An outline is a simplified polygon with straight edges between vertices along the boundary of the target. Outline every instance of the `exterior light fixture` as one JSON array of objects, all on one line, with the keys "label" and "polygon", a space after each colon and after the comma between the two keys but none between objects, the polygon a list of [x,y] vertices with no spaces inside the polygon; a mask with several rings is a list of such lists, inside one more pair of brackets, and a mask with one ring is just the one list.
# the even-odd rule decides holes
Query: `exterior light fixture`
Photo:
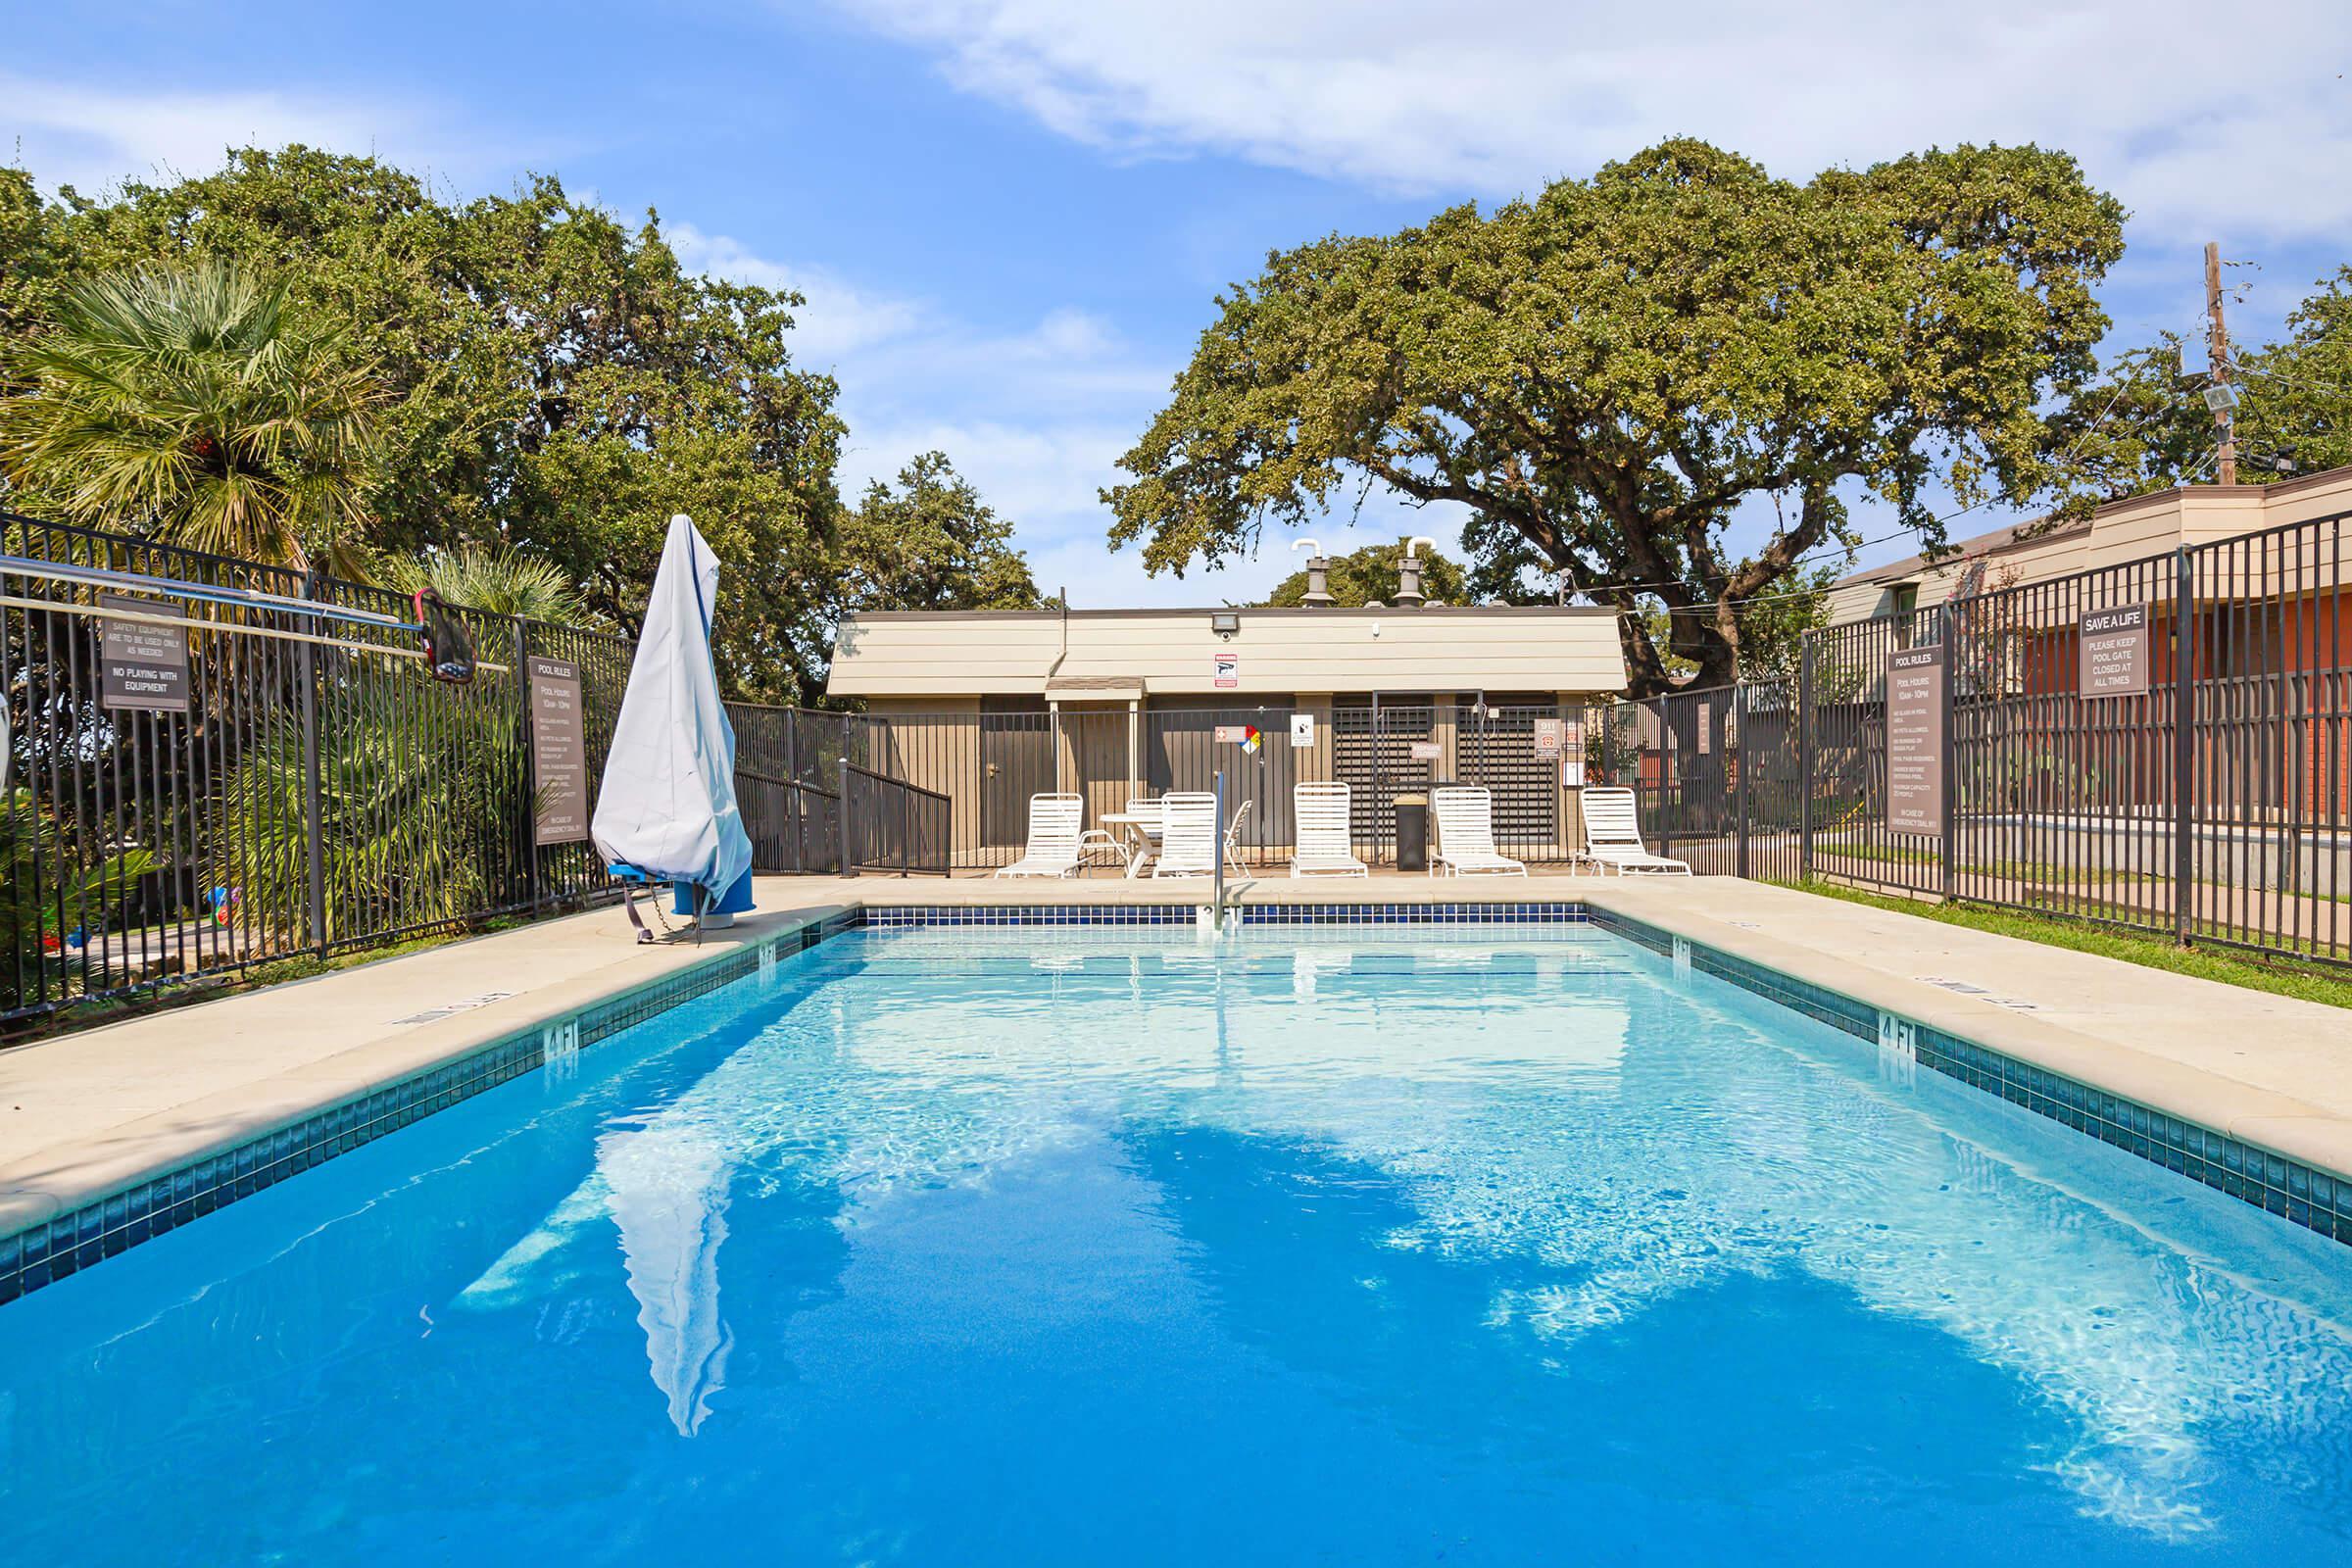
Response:
[{"label": "exterior light fixture", "polygon": [[2237,405],[2238,397],[2234,386],[2225,382],[2218,382],[2206,387],[2201,394],[2210,412],[2219,415],[2232,411]]},{"label": "exterior light fixture", "polygon": [[1238,612],[1228,610],[1212,612],[1210,618],[1211,630],[1221,638],[1229,639],[1238,634],[1240,627],[1240,617]]}]

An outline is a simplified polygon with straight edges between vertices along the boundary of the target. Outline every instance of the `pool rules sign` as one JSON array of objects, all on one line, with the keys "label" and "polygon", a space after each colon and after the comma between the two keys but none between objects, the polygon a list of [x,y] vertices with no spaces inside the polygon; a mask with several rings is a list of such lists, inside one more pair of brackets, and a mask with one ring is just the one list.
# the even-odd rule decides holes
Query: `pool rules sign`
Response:
[{"label": "pool rules sign", "polygon": [[579,666],[570,662],[534,657],[529,661],[533,776],[537,799],[535,842],[541,846],[585,840],[589,835],[587,777]]},{"label": "pool rules sign", "polygon": [[1939,645],[1894,651],[1888,655],[1886,701],[1887,827],[1891,832],[1940,838],[1943,829],[1945,726],[1947,721],[1943,648]]}]

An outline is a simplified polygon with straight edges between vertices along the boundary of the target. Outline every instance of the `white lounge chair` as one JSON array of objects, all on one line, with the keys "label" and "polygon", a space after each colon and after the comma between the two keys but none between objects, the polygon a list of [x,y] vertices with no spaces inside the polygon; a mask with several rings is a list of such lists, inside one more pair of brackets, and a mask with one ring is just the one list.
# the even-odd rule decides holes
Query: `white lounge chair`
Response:
[{"label": "white lounge chair", "polygon": [[1220,853],[1237,873],[1241,872],[1239,835],[1253,803],[1243,801],[1220,836],[1216,819],[1216,796],[1206,792],[1172,792],[1160,797],[1160,848],[1151,871],[1154,878],[1214,876]]},{"label": "white lounge chair", "polygon": [[1026,848],[1021,858],[997,870],[996,877],[1072,877],[1079,873],[1082,855],[1095,838],[1108,842],[1107,835],[1080,832],[1084,809],[1084,798],[1075,794],[1039,793],[1030,797]]},{"label": "white lounge chair", "polygon": [[1588,787],[1582,792],[1586,839],[1585,858],[1605,870],[1613,868],[1621,874],[1691,875],[1688,862],[1648,853],[1640,834],[1635,791],[1624,787]]},{"label": "white lounge chair", "polygon": [[1152,867],[1152,878],[1171,878],[1214,875],[1221,845],[1216,816],[1216,796],[1207,792],[1170,792],[1160,797],[1160,850]]},{"label": "white lounge chair", "polygon": [[1439,832],[1439,847],[1431,857],[1431,876],[1485,874],[1526,876],[1525,863],[1500,855],[1495,849],[1493,830],[1491,791],[1483,787],[1450,786],[1435,789],[1433,798]]},{"label": "white lounge chair", "polygon": [[1345,782],[1301,782],[1294,785],[1295,848],[1290,874],[1294,879],[1316,875],[1367,876],[1367,864],[1352,856],[1350,840],[1351,791]]}]

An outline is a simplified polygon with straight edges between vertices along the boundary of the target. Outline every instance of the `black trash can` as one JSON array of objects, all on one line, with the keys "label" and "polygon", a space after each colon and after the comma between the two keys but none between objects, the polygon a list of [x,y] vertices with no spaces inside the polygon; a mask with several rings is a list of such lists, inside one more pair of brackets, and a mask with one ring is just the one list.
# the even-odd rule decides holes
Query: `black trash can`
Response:
[{"label": "black trash can", "polygon": [[1428,797],[1423,794],[1407,794],[1395,797],[1396,864],[1400,871],[1426,871],[1429,866],[1429,833]]}]

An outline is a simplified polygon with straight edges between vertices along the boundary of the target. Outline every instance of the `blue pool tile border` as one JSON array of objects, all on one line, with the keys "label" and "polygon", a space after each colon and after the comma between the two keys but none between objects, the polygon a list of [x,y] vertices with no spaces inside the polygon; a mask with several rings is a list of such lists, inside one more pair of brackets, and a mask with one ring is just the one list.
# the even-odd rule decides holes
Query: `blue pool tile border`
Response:
[{"label": "blue pool tile border", "polygon": [[1544,924],[1590,924],[1587,906],[1577,902],[1460,903],[1445,904],[1275,904],[1240,906],[1237,910],[1244,925],[1367,924],[1431,925]]},{"label": "blue pool tile border", "polygon": [[[1513,903],[1394,904],[1269,904],[1233,906],[1243,925],[1359,924],[1481,924],[1588,923],[1586,906],[1576,902],[1542,901]],[[1194,926],[1198,915],[1195,905],[975,906],[912,906],[866,908],[863,923],[870,928],[1074,926]]]},{"label": "blue pool tile border", "polygon": [[[1918,1064],[2138,1156],[2338,1243],[2352,1244],[2352,1182],[2109,1091],[2043,1068],[1914,1019],[1911,1023]],[[1690,966],[1864,1040],[1879,1041],[1881,1009],[1838,993],[1688,940]],[[1674,934],[1613,911],[1594,909],[1592,923],[1662,955],[1674,955]]]},{"label": "blue pool tile border", "polygon": [[958,926],[1017,927],[1022,926],[1193,926],[1197,916],[1192,905],[1012,905],[1004,906],[916,906],[866,907],[863,924],[872,928],[914,928]]},{"label": "blue pool tile border", "polygon": [[583,1049],[758,970],[766,952],[800,952],[861,923],[860,911],[849,910],[789,930],[551,1022],[532,1025],[399,1083],[158,1176],[0,1240],[0,1304],[144,1242],[538,1067],[549,1060],[551,1039],[561,1036],[564,1050]]},{"label": "blue pool tile border", "polygon": [[[858,928],[1120,926],[1190,926],[1196,915],[1190,905],[1092,905],[1084,906],[918,906],[850,909],[801,926],[558,1019],[521,1030],[409,1079],[0,1239],[1,1304],[547,1063],[559,1036],[564,1050],[583,1049],[759,970],[766,953],[804,951],[841,932]],[[2339,1243],[2352,1244],[2352,1182],[1911,1019],[1918,1063],[2139,1156]],[[1591,924],[1671,957],[1679,941],[1671,932],[1622,914],[1573,902],[1463,903],[1450,904],[1269,904],[1239,906],[1244,925],[1409,925]],[[1874,1005],[1684,938],[1691,967],[1869,1042],[1880,1039],[1881,1013]]]}]

